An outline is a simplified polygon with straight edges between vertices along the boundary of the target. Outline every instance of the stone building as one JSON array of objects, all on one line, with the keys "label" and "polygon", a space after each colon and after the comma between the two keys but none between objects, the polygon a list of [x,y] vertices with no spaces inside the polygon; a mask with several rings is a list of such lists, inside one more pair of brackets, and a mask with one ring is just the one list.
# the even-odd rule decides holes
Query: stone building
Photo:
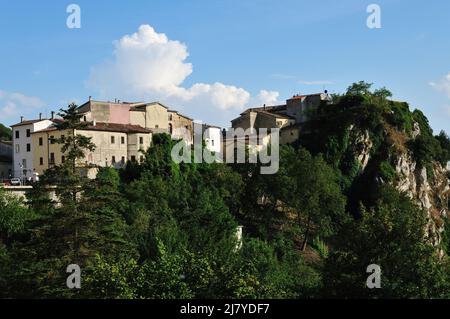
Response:
[{"label": "stone building", "polygon": [[[59,165],[65,162],[66,156],[61,150],[61,144],[57,144],[52,140],[63,138],[72,134],[83,135],[91,138],[91,141],[97,146],[93,152],[87,152],[84,159],[77,165],[80,167],[93,168],[109,166],[117,168],[123,167],[127,161],[143,161],[144,157],[143,152],[150,148],[152,137],[152,131],[137,125],[99,122],[93,121],[87,126],[80,130],[59,130],[54,126],[32,133],[32,146],[34,151],[33,164],[36,173],[41,174],[47,169],[55,165]],[[88,172],[88,176],[95,176],[95,174]]]},{"label": "stone building", "polygon": [[311,94],[307,95],[295,95],[286,101],[286,104],[281,105],[269,106],[265,105],[261,107],[251,108],[241,113],[239,117],[232,120],[231,123],[233,129],[241,128],[252,134],[257,134],[259,129],[264,128],[268,129],[275,128],[280,128],[280,143],[285,144],[295,142],[299,137],[302,125],[308,121],[311,112],[322,103],[332,103],[331,97],[326,90],[324,93]]},{"label": "stone building", "polygon": [[[191,145],[192,141],[193,123],[192,119],[182,114],[177,111],[171,110],[166,106],[159,102],[153,102],[149,103],[141,102],[125,102],[117,101],[113,102],[97,101],[90,99],[78,108],[79,112],[83,115],[83,121],[94,121],[106,123],[128,124],[140,126],[144,128],[150,129],[155,133],[169,133],[174,139],[185,138]],[[180,128],[188,133],[182,134]]]},{"label": "stone building", "polygon": [[15,178],[28,179],[33,177],[34,170],[35,168],[33,164],[34,160],[34,149],[32,145],[32,133],[38,131],[48,128],[54,123],[48,119],[42,119],[40,115],[40,118],[35,120],[24,120],[22,117],[20,122],[12,126],[13,136],[13,174]]}]

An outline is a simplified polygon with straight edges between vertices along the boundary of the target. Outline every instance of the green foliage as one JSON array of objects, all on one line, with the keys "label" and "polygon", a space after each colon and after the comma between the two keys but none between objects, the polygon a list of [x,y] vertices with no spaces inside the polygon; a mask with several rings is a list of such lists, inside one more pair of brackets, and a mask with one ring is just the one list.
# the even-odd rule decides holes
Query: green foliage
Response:
[{"label": "green foliage", "polygon": [[384,161],[380,163],[380,175],[383,179],[384,181],[389,183],[393,183],[397,175],[395,170],[393,166],[387,161]]},{"label": "green foliage", "polygon": [[313,239],[313,244],[312,242],[313,247],[317,250],[322,258],[326,259],[329,255],[329,251],[328,247],[324,241],[319,238],[321,237],[318,236]]},{"label": "green foliage", "polygon": [[35,217],[32,211],[28,210],[25,206],[23,199],[19,198],[12,194],[7,193],[0,185],[0,242],[5,242],[9,241],[12,237],[25,231],[27,222],[31,220]]},{"label": "green foliage", "polygon": [[[448,298],[450,279],[448,259],[449,223],[444,224],[443,247],[448,253],[442,258],[437,258],[435,249],[424,240],[425,213],[407,198],[389,187],[396,179],[393,149],[410,150],[417,162],[431,172],[436,160],[446,164],[450,153],[450,140],[444,132],[435,137],[425,116],[419,111],[410,112],[408,104],[388,100],[392,93],[384,88],[373,90],[371,84],[360,82],[349,87],[347,94],[334,96],[334,105],[321,105],[297,145],[280,147],[280,168],[276,175],[260,175],[261,164],[175,163],[170,154],[175,143],[168,134],[154,134],[151,148],[142,151],[146,159],[141,163],[129,163],[120,172],[110,167],[98,169],[96,180],[86,180],[75,167],[86,151],[96,148],[89,139],[68,134],[65,139],[55,139],[66,154],[66,163],[48,170],[34,186],[26,203],[0,190],[0,297],[37,298],[306,298],[328,297]],[[60,113],[65,119],[57,128],[73,132],[83,127],[75,105],[71,105]],[[382,266],[382,289],[369,290],[365,287],[366,269],[373,262]],[[73,263],[80,264],[82,271],[82,290],[66,289],[66,266]],[[367,132],[372,145],[367,165],[363,169],[359,157]],[[414,140],[411,135],[415,121],[419,124],[422,133]],[[244,227],[242,242],[238,243],[236,233],[238,224]]]},{"label": "green foliage", "polygon": [[9,128],[0,123],[0,140],[8,140],[6,141],[12,140],[12,130]]},{"label": "green foliage", "polygon": [[[421,298],[440,297],[445,298],[448,294],[448,278],[449,274],[444,261],[438,259],[433,247],[424,241],[424,231],[426,223],[425,213],[414,204],[406,197],[387,187],[382,191],[380,199],[376,206],[369,209],[363,208],[362,219],[353,221],[343,228],[335,249],[327,260],[324,274],[325,294],[336,297],[348,297]],[[366,269],[369,264],[378,264],[382,269],[382,289],[366,289],[365,284],[367,276]]]}]

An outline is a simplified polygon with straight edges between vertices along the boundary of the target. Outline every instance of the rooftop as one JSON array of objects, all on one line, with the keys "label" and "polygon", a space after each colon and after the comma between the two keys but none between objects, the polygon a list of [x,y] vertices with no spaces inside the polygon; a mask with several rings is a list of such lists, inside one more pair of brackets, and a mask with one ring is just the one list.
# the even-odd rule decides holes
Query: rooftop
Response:
[{"label": "rooftop", "polygon": [[[131,133],[144,133],[146,134],[154,132],[152,130],[144,128],[138,125],[125,124],[98,122],[94,125],[93,122],[81,122],[87,125],[79,130],[91,131],[106,131],[110,132]],[[49,127],[49,128],[31,133],[34,134],[38,133],[55,131],[58,129],[54,126]]]},{"label": "rooftop", "polygon": [[29,125],[39,122],[47,120],[50,120],[48,119],[35,119],[33,120],[23,120],[23,121],[13,125],[10,126],[13,127],[22,126],[25,125]]}]

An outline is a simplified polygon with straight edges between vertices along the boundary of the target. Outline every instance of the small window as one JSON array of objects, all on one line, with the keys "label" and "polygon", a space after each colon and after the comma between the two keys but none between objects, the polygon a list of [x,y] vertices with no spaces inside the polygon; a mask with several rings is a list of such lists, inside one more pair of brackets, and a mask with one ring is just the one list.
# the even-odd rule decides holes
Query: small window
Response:
[{"label": "small window", "polygon": [[15,132],[15,138],[18,139],[20,138],[20,132],[21,131],[17,130]]},{"label": "small window", "polygon": [[115,144],[115,136],[111,136],[111,144]]},{"label": "small window", "polygon": [[28,143],[26,146],[27,152],[31,152],[31,144]]},{"label": "small window", "polygon": [[169,114],[169,121],[172,121],[172,114]]},{"label": "small window", "polygon": [[125,158],[123,155],[121,158],[121,163],[124,164],[125,162]]},{"label": "small window", "polygon": [[43,166],[44,165],[43,161],[43,157],[40,157],[39,164],[40,162],[40,166]]},{"label": "small window", "polygon": [[86,116],[83,117],[85,123],[87,120]]},{"label": "small window", "polygon": [[49,161],[51,165],[54,165],[55,163],[55,155],[54,153],[50,153],[50,159]]},{"label": "small window", "polygon": [[54,136],[50,136],[50,144],[54,144],[55,143]]},{"label": "small window", "polygon": [[144,140],[143,137],[139,137],[139,144],[142,144],[140,145],[144,144]]},{"label": "small window", "polygon": [[31,135],[31,131],[32,130],[28,129],[26,131],[26,137],[30,137]]},{"label": "small window", "polygon": [[18,153],[20,152],[20,146],[21,145],[17,144],[15,146],[15,152]]},{"label": "small window", "polygon": [[125,144],[125,138],[123,135],[121,138],[121,144]]},{"label": "small window", "polygon": [[41,136],[39,139],[39,146],[42,146],[43,144],[43,139]]},{"label": "small window", "polygon": [[144,156],[141,155],[140,157],[140,161],[141,163],[144,162]]},{"label": "small window", "polygon": [[159,128],[159,125],[157,124],[156,123],[155,128]]},{"label": "small window", "polygon": [[61,163],[63,163],[64,165],[65,161],[65,156],[63,156],[65,155],[61,156]]},{"label": "small window", "polygon": [[27,167],[27,161],[28,160],[24,159],[22,161],[22,168],[26,169]]},{"label": "small window", "polygon": [[131,160],[132,162],[136,162],[136,156],[131,156]]},{"label": "small window", "polygon": [[116,163],[116,159],[115,156],[112,156],[112,164],[115,164]]}]

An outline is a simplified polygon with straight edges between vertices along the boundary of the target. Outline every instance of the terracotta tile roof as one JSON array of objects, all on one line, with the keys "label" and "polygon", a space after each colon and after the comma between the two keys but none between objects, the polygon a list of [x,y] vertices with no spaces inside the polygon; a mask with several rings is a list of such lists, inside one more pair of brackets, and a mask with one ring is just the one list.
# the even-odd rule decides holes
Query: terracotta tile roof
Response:
[{"label": "terracotta tile roof", "polygon": [[38,120],[40,119],[36,119],[34,120],[25,120],[19,123],[12,125],[11,126],[11,127],[15,127],[20,126],[33,124],[44,120],[46,119]]},{"label": "terracotta tile roof", "polygon": [[125,124],[111,123],[97,122],[95,126],[91,124],[84,128],[79,130],[103,131],[115,132],[130,133],[152,133],[153,131],[151,130],[138,125]]},{"label": "terracotta tile roof", "polygon": [[288,100],[293,100],[300,99],[310,96],[316,96],[324,94],[322,93],[317,93],[315,94],[298,95],[295,95],[291,98]]},{"label": "terracotta tile roof", "polygon": [[293,117],[288,115],[277,113],[266,111],[258,111],[258,113],[261,113],[269,115],[277,118],[290,119],[296,119]]},{"label": "terracotta tile roof", "polygon": [[[110,132],[133,133],[144,133],[148,134],[153,132],[152,130],[144,128],[138,125],[124,124],[113,123],[97,122],[95,127],[92,122],[88,122],[86,127],[78,130],[93,131],[106,131]],[[34,132],[31,134],[46,132],[56,131],[57,129],[54,125],[46,129]]]}]

